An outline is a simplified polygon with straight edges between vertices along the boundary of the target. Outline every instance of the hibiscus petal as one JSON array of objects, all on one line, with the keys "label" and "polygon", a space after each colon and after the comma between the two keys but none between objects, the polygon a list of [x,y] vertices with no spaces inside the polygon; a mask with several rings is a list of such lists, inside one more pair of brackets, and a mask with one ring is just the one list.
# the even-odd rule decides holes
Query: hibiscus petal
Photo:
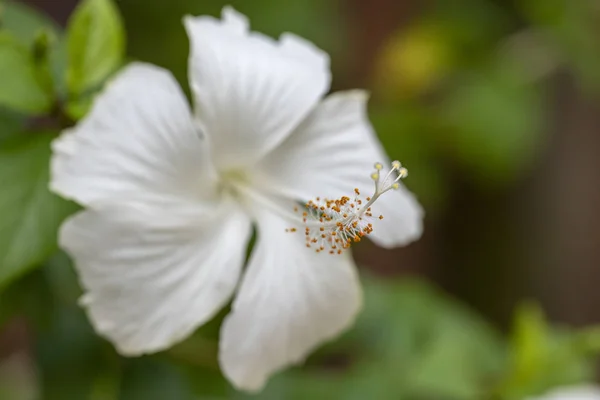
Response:
[{"label": "hibiscus petal", "polygon": [[178,84],[168,71],[147,64],[135,63],[124,69],[97,98],[89,115],[76,127],[66,132],[53,143],[53,151],[51,189],[65,197],[73,199],[84,205],[89,205],[114,201],[141,200],[159,202],[170,196],[176,197],[205,198],[212,194],[212,171],[206,145],[194,123],[189,106]]},{"label": "hibiscus petal", "polygon": [[575,386],[567,386],[556,388],[541,396],[537,397],[529,397],[525,400],[600,400],[600,387],[596,385],[586,384]]},{"label": "hibiscus petal", "polygon": [[284,34],[279,42],[262,34],[248,31],[248,19],[231,8],[225,7],[222,20],[206,16],[185,18],[184,22],[191,42],[191,51],[189,73],[191,86],[195,99],[197,117],[210,137],[215,161],[222,167],[234,167],[245,166],[260,158],[284,139],[304,118],[328,89],[330,80],[329,61],[328,56],[309,42],[290,34]]},{"label": "hibiscus petal", "polygon": [[199,326],[209,320],[230,298],[238,281],[251,231],[250,221],[244,213],[227,204],[220,212],[214,210],[209,214],[201,210],[180,205],[168,213],[150,208],[123,206],[84,211],[67,220],[60,233],[60,245],[71,255],[86,293],[81,300],[97,332],[113,342],[122,355],[137,355],[159,351],[185,338]]},{"label": "hibiscus petal", "polygon": [[[388,158],[377,140],[366,113],[367,93],[357,90],[336,93],[327,97],[288,138],[259,164],[256,181],[263,182],[273,191],[282,192],[288,196],[305,201],[318,197],[336,198],[354,195],[354,188],[358,188],[364,197],[374,192],[374,183],[370,177],[375,162],[387,163]],[[374,220],[374,230],[370,237],[378,244],[385,247],[392,247],[410,242],[418,238],[422,232],[423,211],[415,197],[401,184],[399,189],[383,194],[372,207],[375,215],[383,214],[384,220]]]},{"label": "hibiscus petal", "polygon": [[351,325],[361,305],[361,292],[354,264],[349,254],[335,255],[319,253],[305,247],[303,235],[299,233],[284,233],[288,223],[267,209],[261,209],[257,212],[258,228],[258,241],[253,252],[239,291],[233,304],[232,311],[226,318],[221,328],[220,349],[220,362],[223,372],[237,388],[252,391],[260,390],[270,375],[291,364],[299,363],[319,344],[336,336]]}]

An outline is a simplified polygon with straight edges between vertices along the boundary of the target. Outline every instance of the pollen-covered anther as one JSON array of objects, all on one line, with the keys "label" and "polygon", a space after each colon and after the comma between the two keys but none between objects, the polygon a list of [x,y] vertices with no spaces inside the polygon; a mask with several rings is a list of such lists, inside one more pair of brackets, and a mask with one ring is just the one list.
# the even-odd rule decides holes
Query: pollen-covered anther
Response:
[{"label": "pollen-covered anther", "polygon": [[[375,184],[375,189],[372,195],[361,198],[361,192],[359,188],[354,188],[354,198],[343,196],[337,199],[331,199],[318,197],[305,203],[304,209],[298,211],[298,207],[294,207],[294,211],[301,214],[301,218],[305,226],[306,247],[315,249],[316,254],[325,251],[331,254],[341,254],[343,249],[349,248],[352,243],[360,242],[362,238],[373,232],[374,227],[371,221],[383,219],[383,215],[379,214],[374,217],[372,207],[379,197],[387,191],[399,188],[399,181],[408,175],[408,171],[397,161],[392,161],[390,169],[383,178],[380,173],[383,169],[383,163],[374,163],[375,172],[370,175]],[[296,228],[288,228],[285,232],[295,232]]]}]

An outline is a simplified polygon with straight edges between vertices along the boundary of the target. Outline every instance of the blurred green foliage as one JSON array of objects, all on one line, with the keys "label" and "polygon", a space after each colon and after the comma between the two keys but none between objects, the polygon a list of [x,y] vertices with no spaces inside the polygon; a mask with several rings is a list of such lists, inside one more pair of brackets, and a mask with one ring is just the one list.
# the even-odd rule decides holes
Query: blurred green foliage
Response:
[{"label": "blurred green foliage", "polygon": [[484,69],[466,74],[460,81],[460,86],[446,98],[441,106],[440,117],[441,132],[438,137],[440,143],[455,157],[463,163],[473,177],[486,182],[501,183],[511,179],[533,160],[536,150],[540,149],[540,135],[542,131],[543,111],[541,94],[533,87],[524,83],[518,75],[495,70]]},{"label": "blurred green foliage", "polygon": [[58,25],[48,17],[22,3],[12,2],[4,2],[0,3],[0,18],[2,30],[11,33],[25,45],[32,45],[40,31],[47,31],[57,33],[59,29]]},{"label": "blurred green foliage", "polygon": [[597,1],[542,0],[522,0],[517,3],[523,12],[524,17],[528,19],[543,38],[554,46],[555,52],[561,62],[573,68],[576,76],[582,83],[581,88],[586,91],[598,91],[600,82],[600,44],[597,39],[600,32],[599,24],[600,16]]},{"label": "blurred green foliage", "polygon": [[592,355],[597,354],[598,349],[590,345],[590,341],[594,341],[599,338],[597,329],[593,328],[584,329],[578,332],[565,327],[553,327],[548,324],[541,310],[535,303],[524,303],[516,312],[510,347],[510,355],[509,372],[498,387],[503,399],[521,399],[533,393],[543,393],[556,386],[566,386],[584,381],[593,381],[595,373],[595,363]]},{"label": "blurred green foliage", "polygon": [[[26,323],[32,344],[24,359],[32,368],[15,368],[12,359],[0,360],[0,398],[28,399],[35,390],[37,398],[66,400],[241,399],[360,399],[369,398],[419,400],[516,400],[561,385],[593,380],[593,362],[600,349],[600,327],[577,330],[551,325],[535,303],[526,303],[516,312],[513,330],[506,336],[478,314],[420,279],[381,278],[365,272],[365,307],[355,327],[342,337],[318,350],[303,367],[293,368],[274,377],[262,394],[251,396],[235,392],[220,374],[216,359],[219,316],[185,342],[161,354],[134,359],[124,359],[94,333],[77,301],[81,291],[67,255],[56,251],[56,232],[62,220],[77,208],[47,190],[50,141],[86,114],[96,92],[125,61],[125,41],[130,45],[126,55],[170,68],[185,87],[188,45],[180,18],[186,14],[219,14],[223,0],[151,2],[143,0],[121,0],[117,6],[110,0],[84,0],[77,7],[64,32],[51,19],[17,2],[0,2],[0,327],[9,328],[16,323]],[[545,142],[547,112],[541,82],[558,69],[572,73],[595,96],[600,84],[600,56],[597,26],[600,10],[592,0],[520,0],[509,6],[486,0],[431,1],[421,14],[386,38],[371,69],[373,96],[369,115],[387,151],[411,168],[409,184],[430,211],[443,209],[448,192],[448,165],[458,166],[470,180],[488,189],[510,184],[527,172]],[[331,54],[336,87],[350,87],[355,78],[347,63],[356,58],[349,37],[362,36],[361,26],[353,26],[337,1],[295,0],[286,3],[259,0],[230,2],[250,17],[254,28],[274,36],[289,30],[312,40]]]}]

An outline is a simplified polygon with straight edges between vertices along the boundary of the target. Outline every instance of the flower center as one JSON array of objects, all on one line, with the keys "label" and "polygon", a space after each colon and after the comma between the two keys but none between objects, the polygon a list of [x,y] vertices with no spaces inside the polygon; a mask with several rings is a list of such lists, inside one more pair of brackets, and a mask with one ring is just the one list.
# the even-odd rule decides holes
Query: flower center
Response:
[{"label": "flower center", "polygon": [[[294,213],[301,213],[306,244],[306,248],[312,248],[318,253],[326,251],[332,254],[341,254],[343,250],[349,248],[353,242],[358,242],[373,231],[373,225],[371,221],[375,218],[383,220],[383,215],[373,216],[371,207],[382,194],[399,188],[399,181],[408,175],[408,171],[402,167],[399,161],[392,161],[391,168],[385,177],[381,180],[382,163],[374,164],[375,171],[370,175],[375,184],[374,193],[362,199],[359,189],[354,189],[353,199],[344,195],[338,199],[317,198],[309,201],[302,207],[294,207]],[[292,233],[297,232],[297,228],[286,228],[286,232]]]},{"label": "flower center", "polygon": [[230,170],[223,171],[219,173],[219,184],[220,190],[226,192],[230,195],[234,197],[239,199],[241,196],[240,188],[242,187],[249,186],[250,180],[248,174],[241,170],[234,169]]}]

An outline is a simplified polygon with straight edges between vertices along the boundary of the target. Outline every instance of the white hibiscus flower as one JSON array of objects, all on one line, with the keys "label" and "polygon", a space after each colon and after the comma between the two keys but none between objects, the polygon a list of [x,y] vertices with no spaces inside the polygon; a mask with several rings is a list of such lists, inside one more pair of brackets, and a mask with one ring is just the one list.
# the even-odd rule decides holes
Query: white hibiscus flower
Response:
[{"label": "white hibiscus flower", "polygon": [[[212,318],[236,293],[231,312],[222,324],[219,359],[224,374],[238,389],[259,390],[273,372],[300,361],[318,345],[350,327],[362,303],[355,267],[346,246],[366,234],[384,248],[404,244],[418,238],[422,229],[422,209],[414,198],[397,180],[407,172],[394,161],[388,175],[379,177],[380,163],[372,175],[373,162],[387,159],[366,119],[366,93],[359,91],[340,92],[321,99],[330,87],[329,56],[305,40],[287,33],[277,41],[249,30],[247,18],[230,8],[223,9],[222,21],[208,16],[184,18],[191,45],[189,73],[195,107],[192,113],[185,97],[170,73],[158,67],[137,63],[126,68],[106,88],[85,120],[53,142],[51,189],[87,207],[62,225],[59,244],[72,256],[85,291],[82,301],[97,332],[113,342],[122,355],[136,355],[160,351],[189,336],[195,329]],[[253,225],[258,238],[239,283]],[[312,199],[308,207],[299,205]]]},{"label": "white hibiscus flower", "polygon": [[580,386],[564,387],[556,389],[542,396],[528,399],[530,400],[600,400],[600,387],[591,385],[582,385]]}]

